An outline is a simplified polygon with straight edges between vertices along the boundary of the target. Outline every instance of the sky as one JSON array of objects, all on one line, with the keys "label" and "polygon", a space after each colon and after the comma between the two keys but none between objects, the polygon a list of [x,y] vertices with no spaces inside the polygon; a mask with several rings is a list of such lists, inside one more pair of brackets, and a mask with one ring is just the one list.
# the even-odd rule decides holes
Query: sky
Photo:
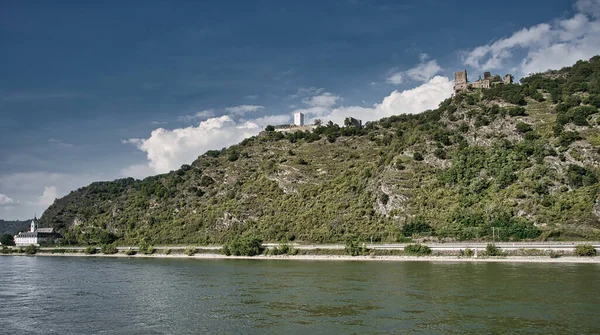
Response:
[{"label": "sky", "polygon": [[147,1],[16,1],[0,0],[0,219],[27,219],[40,214],[56,199],[94,181],[131,177],[139,179],[179,168],[209,150],[230,146],[258,133],[267,125],[291,123],[294,111],[304,112],[308,123],[317,118],[340,123],[348,116],[370,121],[397,114],[413,114],[432,109],[452,94],[453,73],[466,68],[472,81],[485,71],[502,74],[511,73],[518,79],[530,73],[560,68],[600,53],[600,0],[544,0],[493,1],[295,0]]}]

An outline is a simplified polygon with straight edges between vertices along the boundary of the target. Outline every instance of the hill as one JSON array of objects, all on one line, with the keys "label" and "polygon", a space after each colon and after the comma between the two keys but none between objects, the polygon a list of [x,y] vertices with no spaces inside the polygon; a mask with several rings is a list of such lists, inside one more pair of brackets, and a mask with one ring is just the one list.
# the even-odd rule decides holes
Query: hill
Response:
[{"label": "hill", "polygon": [[4,234],[16,235],[17,234],[22,231],[26,231],[30,229],[30,224],[32,220],[18,221],[7,221],[0,219],[0,236]]},{"label": "hill", "polygon": [[504,240],[576,238],[600,238],[599,170],[600,166],[600,129],[598,115],[600,104],[600,55],[586,61],[579,61],[574,66],[522,78],[521,84],[498,85],[488,89],[459,93],[441,103],[438,108],[418,115],[397,115],[359,127],[320,126],[312,133],[287,134],[268,132],[221,151],[210,151],[176,171],[140,180],[128,179],[94,183],[57,200],[42,216],[41,225],[64,229],[66,238],[92,244],[118,239],[121,243],[137,243],[141,238],[151,243],[215,243],[227,241],[238,235],[256,235],[270,241],[295,241],[325,242],[340,241],[351,235],[378,241],[394,241],[400,237],[418,234],[447,239],[479,239],[495,237]]}]

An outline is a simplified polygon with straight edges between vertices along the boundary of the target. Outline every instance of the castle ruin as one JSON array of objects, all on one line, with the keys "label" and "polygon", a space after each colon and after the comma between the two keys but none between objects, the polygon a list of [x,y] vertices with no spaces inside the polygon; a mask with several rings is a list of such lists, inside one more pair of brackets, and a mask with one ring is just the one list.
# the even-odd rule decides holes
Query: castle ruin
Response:
[{"label": "castle ruin", "polygon": [[473,82],[468,82],[467,71],[465,70],[461,71],[455,72],[455,78],[454,91],[457,93],[463,91],[467,91],[471,89],[488,89],[493,86],[500,84],[513,84],[513,76],[510,74],[506,74],[503,79],[498,75],[492,76],[490,72],[484,72],[484,76],[482,80],[481,76],[477,81]]}]

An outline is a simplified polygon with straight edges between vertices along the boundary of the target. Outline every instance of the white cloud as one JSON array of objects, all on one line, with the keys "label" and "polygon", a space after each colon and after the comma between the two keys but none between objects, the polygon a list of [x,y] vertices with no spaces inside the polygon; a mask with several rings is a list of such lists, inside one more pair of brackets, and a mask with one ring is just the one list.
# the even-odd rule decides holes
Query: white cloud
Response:
[{"label": "white cloud", "polygon": [[16,202],[11,198],[4,194],[0,193],[0,206],[12,205]]},{"label": "white cloud", "polygon": [[591,16],[598,18],[600,17],[600,0],[578,0],[580,1],[576,1],[575,6],[576,10],[581,13],[589,14]]},{"label": "white cloud", "polygon": [[397,85],[402,83],[403,81],[403,77],[404,77],[402,72],[396,72],[398,73],[394,73],[391,75],[386,79],[388,83],[394,84]]},{"label": "white cloud", "polygon": [[38,201],[40,205],[48,206],[51,205],[58,196],[58,192],[56,187],[54,186],[46,186],[44,189],[43,194],[39,197]]},{"label": "white cloud", "polygon": [[196,113],[192,115],[188,115],[180,116],[178,119],[179,121],[186,122],[198,121],[207,119],[211,117],[214,117],[215,115],[214,111],[211,109],[206,109],[208,110],[203,110]]},{"label": "white cloud", "polygon": [[597,54],[600,43],[600,0],[580,0],[575,3],[575,7],[578,12],[572,18],[555,20],[550,23],[541,23],[528,28],[524,28],[514,33],[510,37],[503,38],[483,46],[479,46],[463,54],[463,60],[464,64],[480,70],[506,69],[515,67],[518,76],[526,75],[530,73],[542,72],[551,69],[558,69],[572,64],[581,59],[588,59]]},{"label": "white cloud", "polygon": [[379,104],[375,104],[372,109],[358,106],[344,107],[333,109],[326,113],[322,113],[318,116],[324,119],[328,119],[339,124],[343,124],[343,120],[347,117],[353,117],[361,119],[364,122],[376,120],[393,115],[406,114],[417,114],[429,109],[435,109],[441,101],[451,96],[453,89],[453,82],[446,77],[436,76],[427,82],[415,88],[402,91],[394,91]]},{"label": "white cloud", "polygon": [[48,206],[56,198],[66,195],[71,191],[89,184],[94,181],[105,179],[112,179],[117,176],[107,176],[96,174],[72,174],[56,173],[40,171],[40,172],[13,173],[0,175],[0,193],[6,194],[10,194],[14,202],[10,205],[14,208],[8,213],[5,207],[0,206],[0,218],[9,219],[25,219],[32,218],[36,212],[39,216]]},{"label": "white cloud", "polygon": [[325,93],[307,98],[303,99],[304,103],[310,106],[317,107],[317,106],[322,107],[330,107],[334,105],[341,99],[340,96],[338,96],[328,92],[325,92]]},{"label": "white cloud", "polygon": [[[165,173],[177,169],[183,164],[188,164],[207,151],[224,147],[239,143],[243,139],[257,134],[261,129],[258,125],[252,122],[241,124],[236,123],[230,116],[223,116],[216,118],[212,118],[202,122],[198,125],[170,130],[159,128],[153,131],[148,139],[130,139],[125,142],[136,145],[138,149],[146,153],[149,166],[155,173]],[[124,169],[124,171],[140,171],[139,166]]]},{"label": "white cloud", "polygon": [[420,63],[414,67],[405,71],[392,73],[386,80],[389,83],[397,85],[403,83],[405,78],[407,77],[415,81],[422,82],[428,82],[431,78],[443,69],[438,65],[436,60],[430,60],[428,55],[423,53],[419,55]]},{"label": "white cloud", "polygon": [[266,116],[259,118],[254,119],[250,121],[253,124],[255,124],[262,128],[266,127],[268,125],[274,125],[289,124],[292,120],[292,119],[291,115],[284,114],[282,115],[278,115]]},{"label": "white cloud", "polygon": [[239,115],[244,115],[247,113],[251,112],[255,112],[259,110],[264,109],[264,106],[256,105],[241,105],[237,106],[231,107],[226,108],[226,112],[230,114]]}]

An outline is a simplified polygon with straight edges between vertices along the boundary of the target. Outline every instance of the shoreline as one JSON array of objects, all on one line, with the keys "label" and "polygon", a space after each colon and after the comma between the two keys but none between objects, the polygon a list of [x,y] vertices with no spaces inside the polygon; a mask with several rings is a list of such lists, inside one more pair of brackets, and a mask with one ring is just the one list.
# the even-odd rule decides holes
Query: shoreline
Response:
[{"label": "shoreline", "polygon": [[547,256],[508,256],[486,257],[436,256],[360,256],[338,255],[289,255],[267,256],[262,255],[256,256],[226,256],[221,254],[211,253],[207,253],[197,254],[190,256],[182,254],[173,254],[167,255],[161,254],[143,255],[107,254],[62,253],[61,253],[37,253],[33,255],[25,254],[0,254],[0,256],[31,256],[54,257],[103,257],[114,258],[179,259],[196,259],[205,260],[209,259],[218,260],[224,259],[225,260],[271,260],[304,261],[372,261],[395,262],[413,262],[417,261],[426,262],[475,262],[480,263],[484,262],[543,263],[600,264],[600,257],[562,256],[558,258],[551,258]]}]

